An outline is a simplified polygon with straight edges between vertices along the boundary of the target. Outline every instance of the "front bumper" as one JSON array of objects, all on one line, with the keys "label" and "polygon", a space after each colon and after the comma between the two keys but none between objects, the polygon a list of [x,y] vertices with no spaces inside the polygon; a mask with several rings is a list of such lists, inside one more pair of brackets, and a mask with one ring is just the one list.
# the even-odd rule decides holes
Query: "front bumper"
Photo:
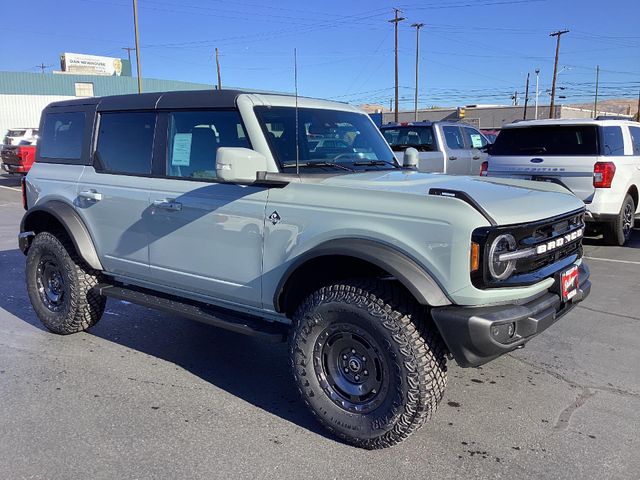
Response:
[{"label": "front bumper", "polygon": [[520,305],[513,304],[483,307],[470,307],[450,306],[431,309],[431,314],[450,352],[461,367],[472,367],[481,365],[524,345],[528,341],[546,329],[574,308],[576,304],[585,299],[590,293],[589,269],[583,261],[579,268],[579,286],[577,295],[569,302],[562,302],[559,294],[551,290],[530,302]]}]

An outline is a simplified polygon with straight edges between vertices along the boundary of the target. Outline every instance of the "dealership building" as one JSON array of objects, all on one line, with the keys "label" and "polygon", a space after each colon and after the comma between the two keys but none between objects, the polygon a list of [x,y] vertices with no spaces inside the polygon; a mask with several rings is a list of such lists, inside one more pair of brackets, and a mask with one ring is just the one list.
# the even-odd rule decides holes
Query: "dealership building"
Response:
[{"label": "dealership building", "polygon": [[[37,128],[43,108],[51,102],[85,97],[129,94],[138,92],[137,78],[131,76],[131,63],[126,59],[64,53],[61,57],[61,70],[51,73],[0,72],[0,139],[4,137],[5,132],[11,128]],[[142,82],[143,92],[213,89],[213,84],[208,84],[144,78]]]}]

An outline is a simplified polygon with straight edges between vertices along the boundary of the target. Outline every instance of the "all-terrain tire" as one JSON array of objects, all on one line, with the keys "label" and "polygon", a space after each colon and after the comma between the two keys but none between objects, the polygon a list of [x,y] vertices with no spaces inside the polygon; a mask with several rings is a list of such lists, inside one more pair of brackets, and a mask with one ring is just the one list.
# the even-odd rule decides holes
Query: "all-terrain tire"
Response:
[{"label": "all-terrain tire", "polygon": [[604,239],[607,244],[612,245],[620,246],[624,245],[631,235],[634,227],[634,219],[636,207],[635,203],[631,195],[627,194],[622,204],[621,210],[616,218],[604,231]]},{"label": "all-terrain tire", "polygon": [[[420,427],[433,414],[442,398],[446,384],[446,350],[438,333],[426,317],[427,312],[394,282],[365,279],[344,281],[320,289],[308,297],[296,311],[290,343],[290,356],[294,377],[304,402],[322,425],[345,442],[364,448],[373,449],[388,447],[399,443]],[[366,372],[367,367],[370,375],[376,374],[373,393],[359,395],[372,386],[358,390],[360,384],[353,379]],[[355,390],[357,395],[347,394]],[[348,347],[351,340],[353,348]]]},{"label": "all-terrain tire", "polygon": [[26,262],[26,280],[28,294],[35,312],[44,325],[52,332],[63,335],[75,333],[85,330],[94,325],[100,320],[105,308],[105,298],[97,293],[94,288],[99,282],[100,274],[86,265],[78,255],[70,241],[62,234],[57,236],[48,232],[43,232],[36,235],[28,251]]}]

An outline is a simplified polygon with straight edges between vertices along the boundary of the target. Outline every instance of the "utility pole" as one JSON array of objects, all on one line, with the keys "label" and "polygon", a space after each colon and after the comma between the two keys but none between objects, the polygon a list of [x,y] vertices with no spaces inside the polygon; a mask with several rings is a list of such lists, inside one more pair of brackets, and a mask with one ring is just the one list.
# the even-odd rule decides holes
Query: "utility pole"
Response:
[{"label": "utility pole", "polygon": [[416,28],[416,46],[415,69],[415,85],[414,108],[414,121],[418,121],[418,104],[419,66],[419,33],[420,29],[424,26],[424,23],[415,23],[410,26]]},{"label": "utility pole", "polygon": [[513,106],[517,106],[518,104],[518,93],[519,92],[515,91],[511,98],[513,102]]},{"label": "utility pole", "polygon": [[45,73],[45,69],[50,67],[53,65],[46,65],[43,63],[39,64],[41,65],[36,65],[36,67],[41,69],[41,73],[43,74]]},{"label": "utility pole", "polygon": [[399,17],[401,10],[397,8],[394,8],[395,14],[395,18],[387,22],[394,23],[395,35],[395,104],[394,121],[398,123],[399,117],[399,93],[398,62],[398,26],[399,22],[406,19],[403,17]]},{"label": "utility pole", "polygon": [[390,99],[389,102],[389,112],[392,112],[393,110],[393,99]]},{"label": "utility pole", "polygon": [[222,86],[221,85],[221,75],[219,59],[219,51],[217,47],[215,49],[215,58],[216,62],[217,74],[218,90],[221,90]]},{"label": "utility pole", "polygon": [[639,89],[638,96],[638,110],[636,116],[636,121],[640,121],[640,91]]},{"label": "utility pole", "polygon": [[555,36],[557,40],[555,55],[554,68],[552,84],[551,100],[550,105],[549,118],[555,118],[555,113],[554,109],[555,105],[555,96],[556,82],[557,72],[559,53],[560,43],[560,39],[561,35],[569,32],[569,30],[562,30],[550,34],[551,37]]},{"label": "utility pole", "polygon": [[129,62],[131,62],[131,51],[135,51],[137,49],[130,47],[122,47],[123,50],[127,51],[128,57]]},{"label": "utility pole", "polygon": [[140,51],[139,40],[138,17],[138,9],[137,0],[133,0],[134,29],[135,33],[135,49],[136,53],[137,75],[138,93],[142,93],[142,75],[141,70]]},{"label": "utility pole", "polygon": [[527,75],[525,91],[525,98],[524,109],[523,120],[526,120],[527,116],[527,109],[529,98],[529,82],[530,74],[528,71]]},{"label": "utility pole", "polygon": [[538,117],[538,107],[539,87],[539,75],[540,69],[536,68],[535,72],[536,76],[536,82],[535,103],[535,118],[537,121]]},{"label": "utility pole", "polygon": [[599,78],[599,65],[597,65],[596,70],[596,83],[595,90],[594,111],[594,118],[598,116],[597,111],[598,96]]}]

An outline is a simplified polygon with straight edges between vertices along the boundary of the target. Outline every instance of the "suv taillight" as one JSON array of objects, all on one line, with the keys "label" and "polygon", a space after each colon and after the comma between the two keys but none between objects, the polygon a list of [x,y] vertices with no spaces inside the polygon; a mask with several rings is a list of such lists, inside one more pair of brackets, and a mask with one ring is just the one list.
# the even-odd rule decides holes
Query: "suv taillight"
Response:
[{"label": "suv taillight", "polygon": [[598,162],[594,165],[593,178],[593,186],[596,188],[611,188],[611,184],[615,174],[616,168],[614,163],[610,162]]},{"label": "suv taillight", "polygon": [[487,176],[488,172],[488,161],[483,161],[481,165],[480,173],[480,176]]},{"label": "suv taillight", "polygon": [[26,189],[26,180],[24,176],[21,179],[21,183],[22,201],[24,210],[28,210],[27,198]]}]

